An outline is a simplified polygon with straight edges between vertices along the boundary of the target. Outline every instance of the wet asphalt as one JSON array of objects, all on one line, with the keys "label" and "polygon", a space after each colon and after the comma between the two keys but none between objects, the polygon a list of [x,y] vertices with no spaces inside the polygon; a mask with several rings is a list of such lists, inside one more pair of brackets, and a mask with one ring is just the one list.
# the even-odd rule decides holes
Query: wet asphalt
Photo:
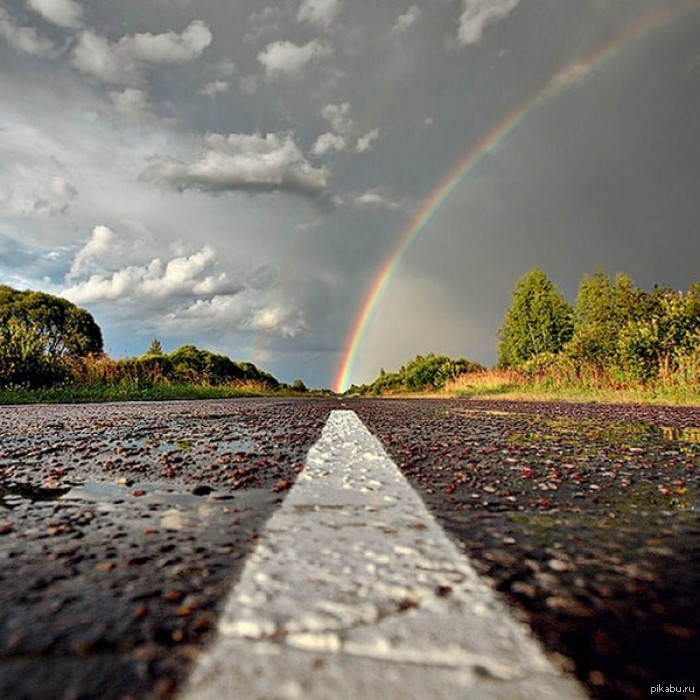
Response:
[{"label": "wet asphalt", "polygon": [[700,686],[696,665],[700,652],[700,409],[463,401],[247,399],[223,401],[67,406],[0,407],[0,698],[14,699],[171,698],[182,685],[193,661],[212,637],[223,602],[265,522],[291,486],[332,408],[352,408],[378,437],[446,530],[542,641],[557,662],[577,675],[595,698],[649,698],[652,685]]},{"label": "wet asphalt", "polygon": [[169,698],[184,681],[193,660],[214,631],[218,611],[262,527],[302,469],[306,452],[319,436],[331,406],[315,402],[250,400],[242,401],[0,408],[0,696],[3,700]]},{"label": "wet asphalt", "polygon": [[[561,664],[578,675],[594,698],[649,698],[652,686],[700,688],[700,536],[700,409],[531,403],[435,401],[374,401],[353,406],[421,494],[432,512],[471,558],[478,572],[487,577]],[[690,693],[674,693],[675,697],[698,697]]]}]

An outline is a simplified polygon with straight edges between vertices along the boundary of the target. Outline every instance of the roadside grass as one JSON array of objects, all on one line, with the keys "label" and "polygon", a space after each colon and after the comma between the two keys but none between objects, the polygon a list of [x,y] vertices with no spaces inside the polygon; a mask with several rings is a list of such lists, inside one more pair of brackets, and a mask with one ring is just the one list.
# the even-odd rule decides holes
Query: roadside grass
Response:
[{"label": "roadside grass", "polygon": [[481,398],[513,400],[563,401],[606,403],[641,403],[700,406],[700,383],[697,379],[672,377],[647,383],[616,382],[607,377],[592,374],[578,378],[567,376],[551,376],[545,375],[529,376],[522,372],[499,370],[489,370],[461,375],[446,383],[441,395],[462,398]]},{"label": "roadside grass", "polygon": [[305,394],[288,389],[271,389],[262,383],[250,382],[211,386],[181,383],[140,384],[136,382],[120,382],[112,384],[101,384],[89,385],[70,383],[39,389],[30,389],[22,387],[8,387],[0,388],[0,405],[18,405],[46,403],[90,403],[136,401],[159,401],[217,399],[249,397],[269,397],[314,395],[312,391]]}]

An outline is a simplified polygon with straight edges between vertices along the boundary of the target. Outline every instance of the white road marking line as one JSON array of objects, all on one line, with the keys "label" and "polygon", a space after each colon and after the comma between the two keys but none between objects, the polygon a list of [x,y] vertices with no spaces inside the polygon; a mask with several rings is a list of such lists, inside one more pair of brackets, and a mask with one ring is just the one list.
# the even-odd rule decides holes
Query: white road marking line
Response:
[{"label": "white road marking line", "polygon": [[552,666],[538,643],[479,578],[469,562],[440,527],[377,440],[352,411],[332,411],[319,441],[309,450],[306,465],[281,507],[272,515],[227,602],[214,643],[199,660],[181,700],[295,700],[335,699],[374,700],[379,697],[408,699],[525,698],[568,700],[587,697],[581,685]]}]

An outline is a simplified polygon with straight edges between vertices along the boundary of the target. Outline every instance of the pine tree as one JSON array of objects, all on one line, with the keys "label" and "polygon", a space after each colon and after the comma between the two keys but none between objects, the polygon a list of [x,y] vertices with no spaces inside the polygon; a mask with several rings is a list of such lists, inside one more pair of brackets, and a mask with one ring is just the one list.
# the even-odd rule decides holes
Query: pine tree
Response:
[{"label": "pine tree", "polygon": [[154,338],[151,343],[145,354],[146,355],[150,355],[161,356],[164,354],[163,347],[161,342],[158,338]]}]

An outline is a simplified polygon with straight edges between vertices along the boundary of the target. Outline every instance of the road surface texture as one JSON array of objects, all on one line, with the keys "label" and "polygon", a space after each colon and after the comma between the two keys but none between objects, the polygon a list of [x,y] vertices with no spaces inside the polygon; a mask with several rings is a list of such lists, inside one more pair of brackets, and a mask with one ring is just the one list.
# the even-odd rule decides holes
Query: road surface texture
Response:
[{"label": "road surface texture", "polygon": [[186,677],[190,664],[215,627],[218,610],[264,523],[300,472],[308,449],[317,439],[330,410],[323,402],[247,401],[0,408],[0,696],[3,700],[80,698],[111,699],[171,696]]},{"label": "road surface texture", "polygon": [[699,471],[700,410],[490,402],[369,400],[242,400],[232,401],[0,408],[0,699],[169,698],[184,687],[205,646],[216,647],[218,618],[232,630],[246,617],[230,610],[232,585],[246,583],[245,564],[269,518],[277,513],[333,409],[352,409],[373,432],[459,548],[543,643],[555,665],[573,670],[594,698],[649,697],[652,686],[698,686],[700,560]]},{"label": "road surface texture", "polygon": [[218,638],[200,660],[182,700],[219,700],[223,698],[248,698],[252,700],[325,700],[329,698],[372,700],[379,698],[462,700],[466,697],[476,700],[584,700],[587,696],[579,684],[550,662],[529,632],[515,620],[442,530],[381,445],[351,410],[332,411],[321,438],[308,453],[306,467],[281,507],[272,515],[226,604],[218,629]]},{"label": "road surface texture", "polygon": [[700,409],[500,402],[364,401],[352,406],[379,438],[445,528],[471,558],[476,566],[526,619],[549,650],[562,655],[596,698],[648,698],[652,686],[700,688],[700,507]]}]

